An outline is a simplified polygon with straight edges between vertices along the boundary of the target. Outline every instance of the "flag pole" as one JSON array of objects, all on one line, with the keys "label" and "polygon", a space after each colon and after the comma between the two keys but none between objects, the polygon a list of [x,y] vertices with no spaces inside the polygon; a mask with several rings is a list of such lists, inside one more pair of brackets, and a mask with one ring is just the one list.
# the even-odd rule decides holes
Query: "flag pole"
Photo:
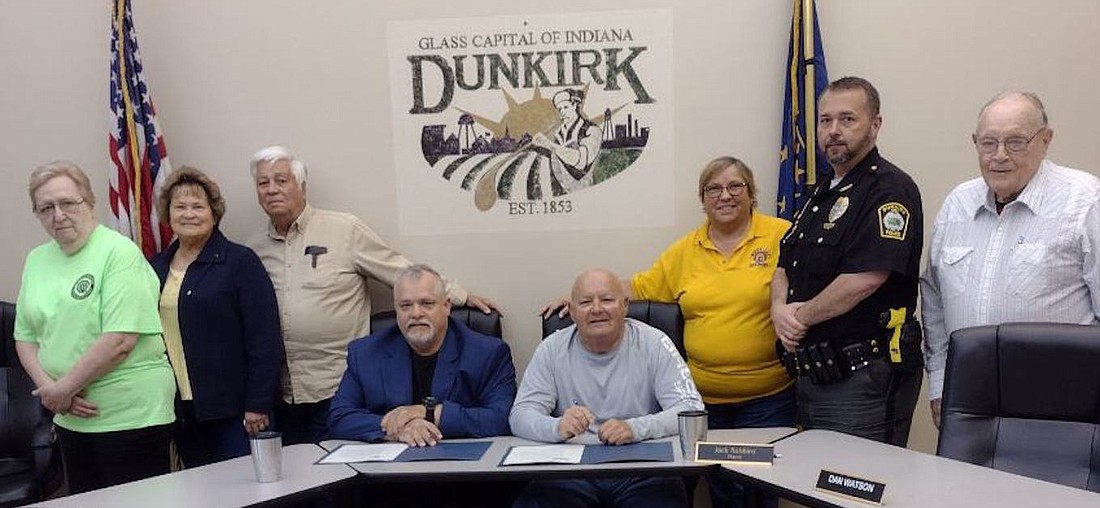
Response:
[{"label": "flag pole", "polygon": [[126,4],[129,0],[116,0],[116,16],[115,21],[118,34],[119,73],[120,87],[123,98],[123,106],[128,134],[130,140],[129,147],[133,187],[126,189],[132,200],[133,206],[129,215],[132,230],[135,235],[135,242],[144,253],[143,235],[141,220],[141,161],[137,149],[136,134],[132,98],[130,97],[129,84],[126,77],[125,38],[124,24]]},{"label": "flag pole", "polygon": [[804,103],[804,117],[806,148],[806,159],[807,185],[815,186],[817,173],[816,166],[816,82],[814,57],[816,53],[814,45],[816,39],[814,30],[815,22],[814,16],[815,12],[813,0],[802,0],[802,15],[803,27],[802,32],[804,64],[805,68],[803,88],[805,96]]}]

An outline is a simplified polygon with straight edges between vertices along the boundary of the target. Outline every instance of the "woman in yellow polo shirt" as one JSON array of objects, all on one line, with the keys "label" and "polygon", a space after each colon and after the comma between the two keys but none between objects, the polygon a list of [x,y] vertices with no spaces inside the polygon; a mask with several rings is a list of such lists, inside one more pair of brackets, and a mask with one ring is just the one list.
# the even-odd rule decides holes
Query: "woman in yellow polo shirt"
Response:
[{"label": "woman in yellow polo shirt", "polygon": [[[677,240],[662,253],[650,269],[632,276],[630,288],[634,298],[678,303],[685,317],[685,346],[690,370],[707,407],[710,428],[794,426],[796,406],[792,380],[779,362],[774,347],[776,336],[770,316],[770,284],[779,254],[780,240],[790,226],[788,221],[762,214],[756,210],[756,188],[752,172],[742,161],[728,156],[709,161],[700,175],[698,188],[706,218],[701,226]],[[728,484],[711,486],[712,506],[730,507],[732,497],[740,497],[739,489]]]},{"label": "woman in yellow polo shirt", "polygon": [[791,225],[788,221],[764,215],[755,210],[756,192],[752,171],[741,161],[732,157],[720,157],[707,164],[699,178],[699,195],[707,218],[701,226],[677,240],[661,254],[652,267],[631,277],[630,288],[634,298],[678,303],[685,317],[685,344],[690,370],[709,410],[711,429],[753,426],[792,426],[795,414],[793,382],[779,362],[774,348],[775,334],[770,317],[770,282],[776,267],[781,237]]}]

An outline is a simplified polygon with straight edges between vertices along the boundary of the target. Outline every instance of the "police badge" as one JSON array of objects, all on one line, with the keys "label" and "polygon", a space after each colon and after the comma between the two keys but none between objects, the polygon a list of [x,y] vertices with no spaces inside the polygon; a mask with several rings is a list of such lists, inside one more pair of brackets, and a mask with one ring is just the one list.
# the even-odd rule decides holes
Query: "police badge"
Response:
[{"label": "police badge", "polygon": [[849,198],[846,196],[840,196],[835,202],[828,214],[827,218],[829,223],[833,223],[845,213],[849,205]]},{"label": "police badge", "polygon": [[910,213],[905,206],[896,202],[890,202],[880,206],[878,212],[880,231],[880,237],[885,238],[892,239],[901,241],[905,240]]}]

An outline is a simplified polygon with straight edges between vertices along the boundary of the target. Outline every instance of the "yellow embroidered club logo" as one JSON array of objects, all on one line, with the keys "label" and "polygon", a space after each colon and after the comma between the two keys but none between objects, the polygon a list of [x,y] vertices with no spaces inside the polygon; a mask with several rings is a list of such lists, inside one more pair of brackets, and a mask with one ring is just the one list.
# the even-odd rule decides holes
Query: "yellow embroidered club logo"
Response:
[{"label": "yellow embroidered club logo", "polygon": [[896,202],[891,202],[881,205],[878,209],[878,214],[881,237],[901,241],[905,240],[910,214],[905,206]]},{"label": "yellow embroidered club logo", "polygon": [[755,249],[752,253],[752,266],[758,267],[762,267],[767,266],[767,261],[771,256],[769,250],[763,247]]}]

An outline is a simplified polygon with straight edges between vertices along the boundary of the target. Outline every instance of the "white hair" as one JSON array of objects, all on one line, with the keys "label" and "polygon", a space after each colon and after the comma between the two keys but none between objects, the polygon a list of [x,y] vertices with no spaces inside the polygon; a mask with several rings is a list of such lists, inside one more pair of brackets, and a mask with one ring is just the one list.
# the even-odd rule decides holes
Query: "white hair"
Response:
[{"label": "white hair", "polygon": [[299,160],[286,148],[282,146],[270,146],[261,149],[254,154],[250,161],[250,174],[255,181],[258,165],[262,163],[273,163],[282,160],[288,161],[292,173],[296,179],[299,185],[305,185],[307,178],[307,169],[305,164]]}]

